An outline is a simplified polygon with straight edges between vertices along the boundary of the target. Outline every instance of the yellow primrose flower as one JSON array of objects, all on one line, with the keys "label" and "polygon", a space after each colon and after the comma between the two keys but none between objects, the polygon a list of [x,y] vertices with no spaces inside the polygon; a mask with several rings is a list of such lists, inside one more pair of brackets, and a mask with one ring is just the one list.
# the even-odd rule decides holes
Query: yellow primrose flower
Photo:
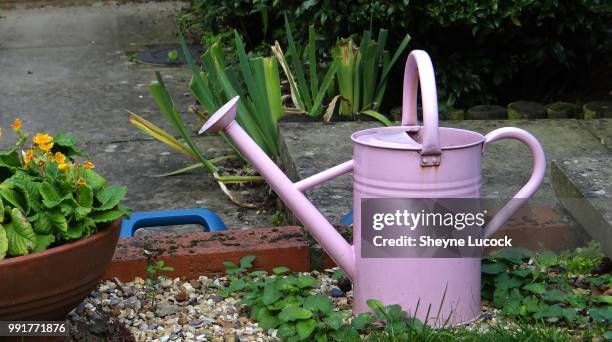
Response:
[{"label": "yellow primrose flower", "polygon": [[69,164],[65,163],[61,163],[58,165],[58,169],[61,171],[65,171],[69,169]]},{"label": "yellow primrose flower", "polygon": [[47,134],[43,133],[39,133],[33,138],[33,142],[42,150],[46,152],[50,150],[53,146],[53,137]]},{"label": "yellow primrose flower", "polygon": [[66,156],[60,152],[56,152],[54,156],[54,158],[55,162],[59,164],[63,164],[65,162],[66,158]]},{"label": "yellow primrose flower", "polygon": [[22,121],[19,119],[15,119],[15,120],[11,126],[12,128],[15,132],[19,132],[20,129],[22,125]]},{"label": "yellow primrose flower", "polygon": [[83,167],[87,169],[91,169],[95,168],[95,166],[92,162],[88,161],[83,164]]},{"label": "yellow primrose flower", "polygon": [[77,184],[81,185],[85,185],[86,184],[86,180],[83,178],[79,178],[77,182]]}]

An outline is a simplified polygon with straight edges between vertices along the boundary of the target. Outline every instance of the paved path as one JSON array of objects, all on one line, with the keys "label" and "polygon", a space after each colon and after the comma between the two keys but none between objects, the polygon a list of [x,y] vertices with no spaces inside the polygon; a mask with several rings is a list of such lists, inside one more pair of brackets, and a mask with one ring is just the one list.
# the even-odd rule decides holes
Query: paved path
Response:
[{"label": "paved path", "polygon": [[[157,178],[151,176],[189,165],[187,158],[178,155],[161,143],[148,139],[127,122],[126,110],[131,110],[164,127],[168,128],[148,92],[146,85],[154,79],[154,70],[160,70],[180,110],[184,112],[194,102],[185,89],[190,76],[186,68],[163,68],[134,63],[129,60],[129,54],[153,44],[176,43],[175,16],[185,4],[178,2],[148,2],[132,4],[34,8],[3,11],[0,24],[0,125],[7,133],[9,124],[16,116],[24,120],[24,127],[31,131],[70,131],[87,144],[87,150],[111,182],[127,184],[129,190],[127,204],[137,210],[151,210],[198,207],[208,207],[218,212],[229,227],[270,225],[269,214],[237,208],[219,191],[209,175],[203,172],[173,178]],[[207,156],[214,157],[227,151],[226,145],[216,138],[206,138],[199,141]],[[186,113],[191,130],[196,130],[198,123],[193,115]],[[1,146],[8,144],[5,136]]]}]

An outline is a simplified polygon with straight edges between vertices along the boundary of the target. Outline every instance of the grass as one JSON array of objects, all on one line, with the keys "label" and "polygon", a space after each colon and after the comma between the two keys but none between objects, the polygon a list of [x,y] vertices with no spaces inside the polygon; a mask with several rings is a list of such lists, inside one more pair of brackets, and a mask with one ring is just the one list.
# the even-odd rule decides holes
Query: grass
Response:
[{"label": "grass", "polygon": [[502,342],[509,341],[548,341],[552,342],[563,341],[571,341],[570,335],[561,328],[539,324],[530,324],[523,322],[518,323],[504,325],[496,324],[479,329],[476,327],[466,327],[433,329],[426,326],[410,327],[404,331],[376,330],[367,335],[364,340],[371,342],[418,341],[436,342],[457,341],[490,342],[488,341]]}]

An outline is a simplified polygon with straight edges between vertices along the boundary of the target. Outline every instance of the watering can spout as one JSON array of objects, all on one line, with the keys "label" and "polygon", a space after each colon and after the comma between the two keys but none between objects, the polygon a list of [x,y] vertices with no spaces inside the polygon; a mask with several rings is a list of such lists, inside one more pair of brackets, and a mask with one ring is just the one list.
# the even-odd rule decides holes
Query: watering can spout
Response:
[{"label": "watering can spout", "polygon": [[299,182],[294,183],[279,169],[275,163],[252,139],[235,120],[239,98],[237,95],[229,101],[213,114],[198,133],[223,131],[251,164],[262,176],[286,205],[312,234],[319,243],[331,256],[350,278],[354,279],[356,267],[355,253],[352,245],[348,243],[304,195],[303,191],[313,186],[353,170],[353,160],[348,161]]}]

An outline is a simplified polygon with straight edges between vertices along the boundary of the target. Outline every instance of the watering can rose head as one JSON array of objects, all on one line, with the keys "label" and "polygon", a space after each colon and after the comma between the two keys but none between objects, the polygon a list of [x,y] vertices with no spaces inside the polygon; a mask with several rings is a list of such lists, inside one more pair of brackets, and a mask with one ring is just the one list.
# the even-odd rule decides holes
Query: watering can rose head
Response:
[{"label": "watering can rose head", "polygon": [[37,133],[32,137],[22,130],[22,120],[16,119],[11,126],[13,132],[17,139],[12,148],[0,151],[0,260],[8,256],[19,256],[44,250],[49,247],[92,235],[101,227],[123,216],[129,215],[131,211],[121,203],[127,191],[125,186],[107,186],[104,178],[93,170],[97,167],[77,146],[75,137],[65,133],[59,133],[53,136],[47,133]]}]

